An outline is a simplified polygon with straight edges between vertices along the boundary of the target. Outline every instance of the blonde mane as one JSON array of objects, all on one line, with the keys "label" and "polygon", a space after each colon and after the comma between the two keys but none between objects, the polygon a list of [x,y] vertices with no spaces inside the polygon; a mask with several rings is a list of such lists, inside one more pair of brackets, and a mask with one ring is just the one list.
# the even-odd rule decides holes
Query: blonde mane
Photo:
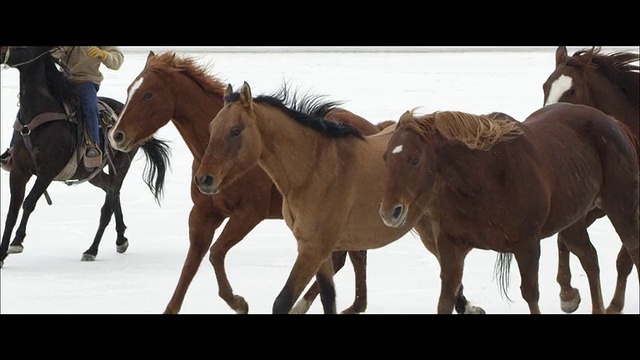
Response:
[{"label": "blonde mane", "polygon": [[434,130],[448,140],[456,140],[461,142],[471,149],[484,150],[488,150],[495,144],[501,141],[507,141],[515,138],[522,134],[522,130],[519,123],[508,118],[494,117],[489,117],[485,115],[477,115],[456,111],[443,111],[425,115],[414,117],[412,121],[404,123],[422,136],[422,138],[426,140],[433,135]]},{"label": "blonde mane", "polygon": [[193,58],[182,57],[171,51],[156,55],[152,58],[147,65],[147,70],[168,74],[172,72],[181,72],[198,84],[207,92],[211,92],[223,96],[227,85],[210,74],[210,68],[199,66]]}]

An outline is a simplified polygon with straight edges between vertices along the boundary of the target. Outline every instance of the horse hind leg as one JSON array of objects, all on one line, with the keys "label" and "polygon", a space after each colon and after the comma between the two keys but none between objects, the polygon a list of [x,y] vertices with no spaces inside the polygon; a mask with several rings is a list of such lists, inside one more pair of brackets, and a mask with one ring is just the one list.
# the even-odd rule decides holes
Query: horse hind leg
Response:
[{"label": "horse hind leg", "polygon": [[633,268],[633,262],[631,257],[626,248],[622,246],[618,254],[616,262],[617,274],[616,284],[613,297],[609,305],[606,309],[606,314],[617,314],[622,313],[623,307],[624,309],[627,279]]},{"label": "horse hind leg", "polygon": [[559,233],[558,239],[562,239],[570,251],[577,256],[581,264],[587,275],[591,294],[592,310],[592,314],[602,314],[605,312],[600,281],[600,271],[596,249],[592,245],[583,219]]},{"label": "horse hind leg", "polygon": [[[366,276],[366,250],[361,250],[357,251],[336,251],[332,253],[333,268],[336,274],[345,265],[347,253],[348,254],[354,268],[355,282],[355,296],[353,304],[349,307],[343,310],[340,314],[358,314],[366,311],[367,301]],[[302,314],[307,313],[313,302],[319,293],[319,286],[317,281],[314,282],[303,296],[294,306],[289,314]]]},{"label": "horse hind leg", "polygon": [[635,192],[635,197],[631,196],[625,195],[624,199],[629,201],[610,202],[611,206],[605,201],[602,207],[605,211],[609,219],[620,238],[623,244],[616,261],[617,273],[618,271],[614,296],[610,304],[607,308],[607,313],[621,313],[624,305],[627,278],[635,264],[640,280],[640,257],[639,253],[640,209],[637,201],[639,192]]},{"label": "horse hind leg", "polygon": [[562,233],[557,235],[558,259],[558,268],[556,280],[560,287],[560,294],[561,310],[566,313],[572,313],[577,310],[581,301],[579,290],[571,285],[571,281],[572,277],[570,267],[570,252],[565,243],[562,237]]},{"label": "horse hind leg", "polygon": [[367,252],[366,250],[361,250],[359,251],[349,251],[349,257],[353,265],[355,278],[355,298],[353,304],[349,307],[341,312],[343,314],[357,314],[362,313],[366,310],[367,304],[366,268]]},{"label": "horse hind leg", "polygon": [[116,243],[116,249],[118,253],[124,253],[128,247],[128,241],[124,235],[124,231],[126,227],[124,224],[119,196],[119,192],[122,182],[120,181],[114,185],[110,185],[109,180],[104,172],[99,174],[89,182],[97,187],[101,188],[105,193],[105,200],[100,212],[99,225],[91,245],[82,255],[81,261],[94,261],[97,255],[100,243],[106,228],[110,222],[112,217],[117,208],[116,229],[118,236]]},{"label": "horse hind leg", "polygon": [[514,252],[521,278],[521,284],[520,288],[523,299],[527,302],[531,314],[540,314],[539,301],[539,269],[540,247],[539,241],[533,237],[528,238],[522,238],[518,241],[522,244]]}]

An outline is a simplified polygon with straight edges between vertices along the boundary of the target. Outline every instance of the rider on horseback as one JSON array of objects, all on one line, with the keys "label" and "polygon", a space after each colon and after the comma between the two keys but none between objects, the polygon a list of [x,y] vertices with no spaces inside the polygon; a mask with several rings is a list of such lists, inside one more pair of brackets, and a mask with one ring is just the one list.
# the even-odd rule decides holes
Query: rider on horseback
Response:
[{"label": "rider on horseback", "polygon": [[[98,104],[97,93],[104,77],[99,68],[101,64],[112,70],[119,70],[124,60],[124,56],[119,47],[113,46],[64,46],[51,53],[69,70],[68,77],[79,85],[79,103],[87,123],[92,142],[87,148],[84,158],[85,167],[91,169],[99,166],[102,162],[102,153],[100,145]],[[10,171],[12,166],[12,155],[13,137],[9,148],[0,157],[0,165],[5,171]]]}]

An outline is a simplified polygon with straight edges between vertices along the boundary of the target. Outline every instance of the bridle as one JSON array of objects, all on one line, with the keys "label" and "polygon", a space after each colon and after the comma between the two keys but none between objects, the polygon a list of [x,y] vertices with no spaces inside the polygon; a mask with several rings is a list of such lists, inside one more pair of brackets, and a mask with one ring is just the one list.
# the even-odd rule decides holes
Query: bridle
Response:
[{"label": "bridle", "polygon": [[19,63],[11,65],[8,65],[7,62],[9,58],[11,50],[14,49],[23,49],[28,47],[26,46],[7,46],[7,49],[2,58],[0,64],[3,67],[1,68],[12,67],[16,68],[36,61],[43,56],[51,53],[58,49],[55,47],[44,52],[29,60]]}]

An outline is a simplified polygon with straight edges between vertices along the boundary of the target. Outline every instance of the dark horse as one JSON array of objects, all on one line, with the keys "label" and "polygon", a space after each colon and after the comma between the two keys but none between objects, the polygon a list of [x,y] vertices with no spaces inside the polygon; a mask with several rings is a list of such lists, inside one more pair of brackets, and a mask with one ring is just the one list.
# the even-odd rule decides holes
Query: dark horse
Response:
[{"label": "dark horse", "polygon": [[[540,313],[538,279],[540,241],[560,232],[564,233],[564,243],[579,259],[587,275],[591,291],[593,313],[605,313],[600,284],[600,271],[596,251],[586,236],[585,216],[596,207],[602,209],[609,217],[624,247],[638,270],[639,222],[638,202],[639,186],[637,145],[632,142],[629,128],[595,108],[567,103],[546,106],[530,115],[523,123],[453,111],[439,112],[418,117],[408,111],[401,117],[384,154],[388,178],[380,209],[380,216],[388,227],[399,228],[413,213],[427,214],[432,224],[441,267],[441,290],[437,313],[450,313],[454,307],[456,292],[461,283],[465,257],[470,250],[476,248],[496,251],[503,255],[497,270],[507,270],[513,253],[517,261],[521,277],[521,293],[533,314]],[[502,278],[503,291],[508,283],[508,272],[498,271]]]},{"label": "dark horse", "polygon": [[[568,57],[566,46],[560,46],[556,49],[555,60],[555,69],[543,84],[544,106],[560,102],[588,105],[598,109],[614,117],[629,127],[638,142],[640,127],[640,75],[638,65],[631,64],[640,60],[639,54],[625,51],[602,53],[599,47],[578,51]],[[569,251],[564,244],[561,232],[558,237],[559,263],[557,280],[561,287],[560,295],[562,304],[562,310],[569,313],[576,310],[580,301],[579,291],[571,286],[571,274],[569,264]],[[634,265],[623,246],[620,251],[616,262],[618,273],[614,295],[607,309],[607,313],[620,313],[624,307],[627,279]],[[600,209],[595,209],[587,215],[587,226],[605,215]]]},{"label": "dark horse", "polygon": [[[138,149],[128,153],[114,151],[105,148],[109,142],[103,137],[107,130],[101,129],[103,148],[106,160],[101,167],[91,171],[85,169],[78,154],[83,145],[83,132],[80,128],[84,122],[81,116],[76,117],[73,110],[77,108],[77,100],[73,83],[69,81],[65,73],[66,69],[57,62],[50,54],[57,47],[25,46],[1,46],[0,53],[2,64],[18,69],[20,76],[19,114],[14,126],[13,165],[9,177],[11,198],[0,248],[0,268],[9,253],[22,253],[28,220],[38,201],[52,181],[64,181],[68,184],[88,182],[105,191],[106,196],[100,217],[100,223],[92,244],[83,254],[82,261],[92,261],[96,257],[99,244],[106,227],[115,213],[117,237],[116,248],[119,253],[126,252],[128,241],[124,234],[126,227],[124,222],[119,195],[122,184]],[[166,171],[169,165],[169,146],[158,139],[151,138],[140,146],[146,155],[144,180],[158,202],[161,198]],[[122,111],[123,104],[113,99],[100,97],[103,117],[114,117]],[[10,237],[16,224],[21,204],[23,207],[23,215],[13,241],[9,244]],[[34,174],[38,178],[25,200],[26,184]],[[109,173],[103,171],[108,161]],[[103,111],[112,112],[105,116]]]}]

